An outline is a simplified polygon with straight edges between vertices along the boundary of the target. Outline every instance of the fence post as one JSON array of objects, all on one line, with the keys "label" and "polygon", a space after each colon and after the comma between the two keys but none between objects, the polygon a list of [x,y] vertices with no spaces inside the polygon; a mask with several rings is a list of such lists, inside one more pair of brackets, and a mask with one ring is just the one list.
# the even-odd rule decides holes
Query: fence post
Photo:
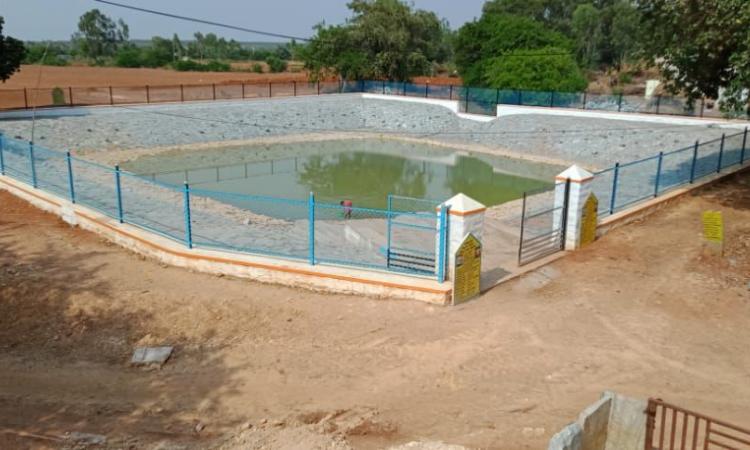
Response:
[{"label": "fence post", "polygon": [[392,195],[388,193],[387,200],[387,233],[386,256],[386,267],[390,268],[391,243],[392,221]]},{"label": "fence post", "polygon": [[746,147],[747,144],[748,128],[747,126],[744,131],[743,140],[740,158],[740,165],[744,164]]},{"label": "fence post", "polygon": [[691,185],[694,181],[695,177],[695,172],[696,168],[697,160],[699,146],[699,142],[697,139],[694,145],[693,157],[691,167],[690,177],[690,181]]},{"label": "fence post", "polygon": [[518,90],[518,103],[517,103],[519,106],[522,105],[522,90]]},{"label": "fence post", "polygon": [[438,262],[437,281],[442,284],[445,280],[445,268],[447,245],[446,246],[447,228],[447,223],[448,207],[443,204],[440,209],[440,218],[439,241]]},{"label": "fence post", "polygon": [[69,93],[69,102],[70,106],[73,106],[74,102],[73,101],[73,93],[72,88],[70,85],[68,89]]},{"label": "fence post", "polygon": [[28,94],[27,89],[28,88],[24,87],[24,96],[25,108],[27,109],[29,108],[28,101]]},{"label": "fence post", "polygon": [[180,84],[180,101],[183,102],[184,102],[184,85],[182,84]]},{"label": "fence post", "polygon": [[317,95],[320,95],[320,80],[318,80],[317,83]]},{"label": "fence post", "polygon": [[35,163],[34,150],[34,145],[32,141],[29,141],[29,156],[31,173],[32,181],[32,186],[37,189],[37,179]]},{"label": "fence post", "polygon": [[386,91],[385,90],[385,80],[383,80],[382,83],[382,95],[385,95]]},{"label": "fence post", "polygon": [[118,219],[120,223],[124,223],[124,214],[122,201],[121,182],[120,169],[119,165],[115,165],[115,174],[116,194],[118,213]]},{"label": "fence post", "polygon": [[621,112],[623,96],[623,93],[621,93],[619,94],[618,103],[618,112]]},{"label": "fence post", "polygon": [[5,168],[3,152],[4,148],[4,136],[2,132],[0,132],[0,175],[5,175]]},{"label": "fence post", "polygon": [[453,98],[453,84],[449,85],[449,99],[452,100]]},{"label": "fence post", "polygon": [[183,189],[184,195],[184,208],[185,230],[185,236],[186,244],[189,249],[193,249],[192,234],[191,222],[190,201],[190,193],[189,184],[186,182]]},{"label": "fence post", "polygon": [[701,98],[701,102],[700,117],[702,118],[704,117],[705,99],[705,97],[703,97]]},{"label": "fence post", "polygon": [[429,83],[428,81],[425,85],[425,98],[429,98]]},{"label": "fence post", "polygon": [[71,202],[75,204],[76,202],[73,173],[72,164],[72,159],[71,155],[68,150],[66,153],[66,161],[68,174],[68,178],[69,192]]},{"label": "fence post", "polygon": [[150,103],[150,90],[149,85],[146,85],[146,96],[147,104]]},{"label": "fence post", "polygon": [[610,214],[613,214],[615,209],[617,188],[619,175],[619,169],[621,163],[617,162],[614,167],[613,181],[612,190],[610,201]]},{"label": "fence post", "polygon": [[496,105],[500,105],[500,88],[496,89]]},{"label": "fence post", "polygon": [[269,81],[268,90],[268,97],[271,98],[272,96],[272,82]]},{"label": "fence post", "polygon": [[216,84],[214,83],[212,83],[212,92],[213,100],[216,100]]},{"label": "fence post", "polygon": [[662,169],[663,159],[664,153],[660,152],[658,157],[657,170],[655,182],[654,198],[658,196],[661,175]]},{"label": "fence post", "polygon": [[465,96],[466,96],[465,103],[465,112],[468,113],[469,111],[469,102],[470,88],[468,87],[466,87]]},{"label": "fence post", "polygon": [[242,96],[243,99],[245,99],[245,84],[244,80],[241,84]]},{"label": "fence post", "polygon": [[553,90],[552,92],[551,90],[550,101],[549,107],[552,108],[554,105],[554,99],[555,91]]},{"label": "fence post", "polygon": [[721,139],[720,148],[718,157],[717,168],[717,173],[720,173],[721,171],[723,159],[723,154],[725,143],[725,133],[723,133]]},{"label": "fence post", "polygon": [[343,93],[343,80],[340,79],[339,82],[339,93]]},{"label": "fence post", "polygon": [[297,83],[295,79],[293,82],[293,96],[297,97]]},{"label": "fence post", "polygon": [[310,192],[308,200],[308,221],[309,251],[308,260],[310,265],[315,265],[315,202],[314,193]]},{"label": "fence post", "polygon": [[111,84],[109,87],[110,105],[114,105],[113,96],[113,90]]},{"label": "fence post", "polygon": [[656,110],[656,114],[658,115],[660,111],[661,95],[658,95],[657,97]]},{"label": "fence post", "polygon": [[519,243],[518,256],[518,265],[521,266],[522,252],[524,235],[525,219],[526,206],[527,198],[527,194],[524,190],[523,197],[521,223]]}]

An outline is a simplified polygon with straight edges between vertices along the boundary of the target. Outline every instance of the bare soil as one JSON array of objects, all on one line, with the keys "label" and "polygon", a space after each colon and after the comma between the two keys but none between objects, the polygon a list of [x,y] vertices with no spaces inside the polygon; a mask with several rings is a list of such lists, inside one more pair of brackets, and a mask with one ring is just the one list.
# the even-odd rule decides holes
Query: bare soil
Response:
[{"label": "bare soil", "polygon": [[[640,222],[615,230],[590,246],[536,272],[496,288],[475,301],[456,308],[317,293],[195,273],[145,260],[0,191],[0,449],[86,448],[63,439],[69,431],[107,435],[107,445],[91,448],[200,449],[294,448],[375,449],[417,440],[437,441],[485,449],[543,449],[548,439],[607,389],[638,397],[654,396],[742,425],[750,425],[750,364],[748,315],[750,308],[750,174],[686,198]],[[711,256],[702,246],[700,213],[711,208],[725,212],[727,242],[725,257]],[[135,345],[174,344],[176,352],[161,370],[132,369],[127,362]]]},{"label": "bare soil", "polygon": [[93,87],[108,86],[121,87],[150,85],[155,86],[172,86],[182,84],[259,82],[276,82],[307,81],[307,74],[303,72],[295,73],[268,73],[260,74],[248,72],[185,72],[166,69],[131,68],[75,66],[54,66],[22,65],[20,70],[4,83],[0,85],[0,89],[40,88],[69,87]]}]

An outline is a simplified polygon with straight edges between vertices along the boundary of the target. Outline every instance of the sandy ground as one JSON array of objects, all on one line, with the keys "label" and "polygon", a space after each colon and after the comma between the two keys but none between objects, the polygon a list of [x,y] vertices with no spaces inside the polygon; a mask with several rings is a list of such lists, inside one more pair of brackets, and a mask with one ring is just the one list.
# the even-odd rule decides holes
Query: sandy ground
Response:
[{"label": "sandy ground", "polygon": [[266,82],[307,81],[307,73],[272,73],[259,74],[247,72],[183,72],[166,69],[99,67],[75,66],[66,66],[60,67],[52,66],[22,65],[20,70],[0,86],[0,89],[20,89],[27,87],[53,88],[58,86],[65,87],[115,86],[172,85],[196,83]]},{"label": "sandy ground", "polygon": [[[477,300],[454,309],[422,304],[323,294],[192,273],[140,258],[41,212],[5,193],[0,193],[0,439],[2,449],[85,448],[63,441],[66,432],[106,434],[108,448],[183,449],[297,448],[374,449],[419,440],[493,449],[543,449],[550,437],[607,388],[638,397],[654,396],[746,426],[750,421],[750,390],[747,316],[750,311],[750,174],[741,178],[686,199],[636,224],[614,231],[595,244],[522,279],[504,284]],[[717,208],[725,213],[728,241],[725,259],[704,255],[700,236],[700,211]],[[160,371],[129,368],[129,355],[135,345],[175,344],[175,355]]]},{"label": "sandy ground", "polygon": [[[17,89],[28,87],[52,88],[58,86],[68,87],[113,86],[174,85],[194,83],[263,82],[307,81],[307,74],[303,72],[295,73],[269,73],[259,74],[248,72],[182,72],[166,69],[71,66],[58,67],[54,66],[22,65],[20,70],[4,83],[0,85],[0,89]],[[412,81],[419,84],[426,83],[446,85],[450,84],[461,85],[461,78],[443,77],[417,77]]]}]

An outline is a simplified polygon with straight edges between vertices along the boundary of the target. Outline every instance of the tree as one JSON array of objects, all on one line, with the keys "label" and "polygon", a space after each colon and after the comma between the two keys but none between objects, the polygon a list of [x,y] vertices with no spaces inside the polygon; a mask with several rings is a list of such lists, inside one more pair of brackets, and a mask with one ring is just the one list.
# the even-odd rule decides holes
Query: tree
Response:
[{"label": "tree", "polygon": [[433,62],[444,62],[450,54],[444,34],[448,32],[448,26],[433,13],[421,10],[414,11],[410,6],[399,0],[352,0],[348,5],[353,14],[346,24],[337,26],[316,25],[316,35],[306,47],[300,50],[300,56],[313,77],[334,73],[346,78],[383,78],[399,80],[407,80],[413,76],[431,73]]},{"label": "tree", "polygon": [[535,50],[522,49],[507,52],[501,56],[490,59],[484,72],[483,85],[503,89],[518,89],[544,91],[552,91],[575,92],[584,90],[587,86],[587,81],[572,55],[561,48],[549,47]]},{"label": "tree", "polygon": [[591,4],[582,4],[577,7],[572,18],[572,29],[576,42],[578,60],[586,67],[592,66],[600,61],[600,51],[602,44],[602,37],[603,36],[601,11]]},{"label": "tree", "polygon": [[572,43],[560,33],[550,30],[541,23],[528,18],[490,13],[485,13],[479,20],[465,24],[459,31],[455,43],[455,60],[456,64],[465,84],[471,86],[479,86],[496,87],[488,83],[495,78],[487,73],[490,69],[490,65],[498,66],[496,58],[517,50],[529,50],[549,48],[556,48],[559,52],[566,53],[571,52]]},{"label": "tree", "polygon": [[8,79],[18,70],[25,55],[26,51],[22,41],[9,36],[3,36],[4,17],[0,16],[0,80],[4,82]]},{"label": "tree", "polygon": [[275,55],[271,55],[266,59],[266,63],[268,64],[270,72],[277,73],[285,71],[287,67],[287,62]]},{"label": "tree", "polygon": [[[491,0],[486,2],[483,8],[483,15],[512,15],[529,18],[565,35],[571,36],[571,25],[573,14],[579,4],[586,3],[586,0]],[[605,3],[610,0],[598,0],[597,3]]]},{"label": "tree", "polygon": [[675,2],[670,0],[639,0],[639,8],[644,17],[642,33],[648,36],[649,45],[644,47],[644,55],[659,68],[671,92],[683,92],[692,100],[702,97],[718,98],[720,91],[725,89],[722,107],[727,112],[747,111],[747,90],[750,85],[750,2],[743,0],[695,0]]},{"label": "tree", "polygon": [[73,35],[72,39],[82,54],[98,62],[104,57],[109,57],[115,55],[119,47],[129,39],[129,28],[120,18],[116,23],[110,18],[102,13],[97,9],[93,9],[81,15],[78,25],[78,31]]}]

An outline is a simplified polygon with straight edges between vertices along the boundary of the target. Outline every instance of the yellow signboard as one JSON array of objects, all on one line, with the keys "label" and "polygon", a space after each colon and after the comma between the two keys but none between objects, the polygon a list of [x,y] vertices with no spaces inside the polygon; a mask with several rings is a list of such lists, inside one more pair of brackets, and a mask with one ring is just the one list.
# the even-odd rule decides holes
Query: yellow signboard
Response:
[{"label": "yellow signboard", "polygon": [[598,205],[598,199],[592,192],[587,199],[583,207],[580,237],[580,243],[581,247],[589,244],[595,241],[596,237]]},{"label": "yellow signboard", "polygon": [[454,263],[455,270],[453,284],[453,305],[465,302],[480,294],[481,270],[482,246],[480,241],[472,234],[468,234],[454,255]]},{"label": "yellow signboard", "polygon": [[719,211],[704,211],[702,215],[703,229],[703,234],[705,239],[711,242],[722,243],[724,239],[724,230],[722,213]]}]

